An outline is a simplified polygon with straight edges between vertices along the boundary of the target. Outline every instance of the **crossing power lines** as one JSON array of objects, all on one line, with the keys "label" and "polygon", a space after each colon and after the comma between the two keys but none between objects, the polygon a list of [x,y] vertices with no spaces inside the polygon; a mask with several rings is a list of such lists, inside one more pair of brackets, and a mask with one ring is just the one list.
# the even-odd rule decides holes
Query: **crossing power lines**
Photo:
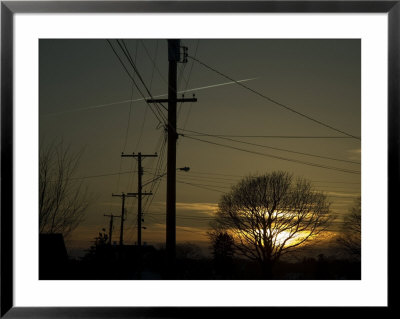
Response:
[{"label": "crossing power lines", "polygon": [[[197,48],[194,56],[189,56],[192,60],[189,76],[185,77],[183,76],[185,69],[181,68],[181,73],[179,78],[186,80],[184,91],[186,91],[191,74],[194,62],[198,63],[209,69],[258,96],[287,110],[322,126],[341,134],[337,136],[322,135],[318,136],[282,135],[246,135],[212,134],[186,129],[185,129],[187,118],[183,128],[179,129],[179,135],[197,142],[206,143],[213,146],[227,148],[238,151],[309,166],[357,175],[361,174],[360,170],[351,166],[345,167],[340,167],[319,162],[304,160],[300,157],[288,157],[286,155],[277,155],[274,153],[268,153],[255,150],[254,147],[259,148],[269,149],[275,152],[283,152],[298,156],[305,156],[320,160],[333,161],[343,163],[349,165],[361,165],[359,161],[297,150],[258,143],[242,139],[257,137],[283,139],[310,139],[314,138],[325,139],[353,139],[359,141],[362,139],[343,130],[321,121],[307,114],[301,112],[290,106],[280,102],[232,78],[196,58]],[[149,88],[140,73],[134,60],[129,52],[127,44],[122,40],[116,40],[113,43],[108,40],[110,46],[137,89],[144,100],[150,98],[154,100],[151,91],[151,83]],[[191,176],[185,176],[185,179],[180,179],[176,180],[177,183],[193,187],[201,188],[216,192],[223,193],[230,189],[230,185],[226,185],[222,179],[211,181],[207,181],[207,179],[198,177],[197,180]],[[154,179],[151,183],[151,189],[157,189],[162,179],[155,178],[165,171],[164,155],[160,157],[153,172],[154,174]],[[153,108],[148,104],[154,115],[165,128],[169,126],[168,121],[163,113],[164,105],[160,102],[154,104]],[[156,65],[157,46],[154,58],[150,53],[142,41],[140,41],[147,55],[153,64],[152,79],[156,70],[162,76],[160,69]],[[146,198],[143,213],[147,211],[153,200],[154,196]],[[249,146],[247,148],[235,146],[238,144]],[[339,189],[345,187],[335,186]]]},{"label": "crossing power lines", "polygon": [[285,104],[269,97],[258,91],[253,89],[248,86],[217,70],[216,68],[212,67],[205,63],[201,61],[197,58],[189,55],[188,58],[192,59],[201,65],[214,72],[229,80],[234,82],[238,85],[253,93],[266,100],[289,111],[309,120],[320,125],[340,133],[352,138],[359,140],[361,140],[361,138],[325,123],[301,112],[296,110],[292,107]]}]

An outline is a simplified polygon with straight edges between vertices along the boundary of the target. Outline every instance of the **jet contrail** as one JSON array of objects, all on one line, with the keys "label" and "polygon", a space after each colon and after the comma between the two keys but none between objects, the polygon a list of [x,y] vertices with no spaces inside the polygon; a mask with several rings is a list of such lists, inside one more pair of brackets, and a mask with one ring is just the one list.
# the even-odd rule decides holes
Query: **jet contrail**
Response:
[{"label": "jet contrail", "polygon": [[[44,114],[44,116],[58,115],[68,113],[88,110],[92,110],[94,109],[106,107],[114,105],[123,104],[131,102],[138,102],[146,100],[142,98],[139,99],[127,100],[97,105],[80,108],[69,110],[57,112]],[[259,79],[257,78],[248,78],[250,79],[246,79],[235,81],[226,82],[207,86],[189,89],[182,91],[177,92],[177,94],[181,94],[189,92],[202,90],[212,88],[229,85],[234,84],[238,82],[247,82],[249,81]],[[153,96],[153,98],[166,96],[169,94],[163,94],[159,95]],[[146,97],[146,99],[150,99],[152,97]]]},{"label": "jet contrail", "polygon": [[[206,86],[197,88],[190,89],[184,90],[186,91],[182,91],[176,92],[179,94],[194,91],[202,90],[206,89],[211,88],[228,85],[237,83],[238,82],[245,82],[258,79],[259,78],[248,78],[250,79],[245,79],[236,81],[232,81],[223,83]],[[162,95],[164,96],[168,95],[166,94]]]}]

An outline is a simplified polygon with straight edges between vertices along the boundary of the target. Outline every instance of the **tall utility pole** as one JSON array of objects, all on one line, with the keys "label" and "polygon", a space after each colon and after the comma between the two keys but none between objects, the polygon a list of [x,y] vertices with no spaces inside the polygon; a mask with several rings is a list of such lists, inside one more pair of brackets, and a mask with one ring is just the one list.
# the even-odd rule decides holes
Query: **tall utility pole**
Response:
[{"label": "tall utility pole", "polygon": [[[177,130],[177,102],[196,102],[197,98],[181,99],[177,98],[177,62],[186,63],[187,61],[187,48],[180,45],[180,39],[172,39],[168,41],[168,59],[169,63],[168,84],[168,99],[156,99],[147,100],[148,103],[159,103],[168,102],[168,121],[167,125],[168,139],[167,172],[167,192],[166,215],[166,240],[167,262],[171,275],[174,270],[176,250],[176,141],[178,137]],[[183,54],[181,56],[181,47],[183,50]]]},{"label": "tall utility pole", "polygon": [[125,198],[128,197],[135,197],[135,195],[122,193],[123,194],[112,194],[112,196],[117,197],[121,197],[122,199],[122,206],[121,215],[120,236],[120,246],[124,245],[123,244],[123,235],[125,216],[124,218],[125,208]]},{"label": "tall utility pole", "polygon": [[180,40],[168,40],[168,58],[169,62],[168,79],[168,142],[167,165],[167,180],[166,227],[166,243],[167,261],[169,268],[173,271],[175,265],[176,245],[176,140],[178,139],[178,135],[176,131],[177,113],[177,63],[180,59]]},{"label": "tall utility pole", "polygon": [[138,154],[126,154],[126,155],[122,153],[121,157],[137,157],[138,159],[138,192],[136,193],[129,193],[126,195],[133,196],[137,196],[138,198],[138,212],[137,216],[138,234],[138,238],[137,243],[140,249],[141,245],[141,241],[142,219],[142,196],[147,195],[152,195],[152,193],[151,192],[147,193],[143,193],[142,190],[142,179],[143,171],[142,162],[142,158],[149,157],[158,157],[157,153],[149,155],[144,155],[139,152]]},{"label": "tall utility pole", "polygon": [[120,218],[120,216],[116,216],[112,214],[110,215],[104,214],[105,217],[110,217],[109,232],[109,245],[112,245],[112,236],[113,226],[113,222],[114,218]]}]

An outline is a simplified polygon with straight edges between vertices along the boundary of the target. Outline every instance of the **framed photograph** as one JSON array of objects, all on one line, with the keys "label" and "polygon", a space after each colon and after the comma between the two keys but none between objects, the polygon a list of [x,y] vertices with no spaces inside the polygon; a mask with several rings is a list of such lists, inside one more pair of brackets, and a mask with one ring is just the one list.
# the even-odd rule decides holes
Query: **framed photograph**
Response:
[{"label": "framed photograph", "polygon": [[398,186],[400,2],[394,1],[1,1],[1,317],[87,318],[202,317],[211,312],[218,315],[230,310],[240,316],[261,308],[298,314],[323,307],[335,311],[375,307],[383,311],[390,310],[389,281],[389,224],[389,218],[398,207],[394,194]]}]

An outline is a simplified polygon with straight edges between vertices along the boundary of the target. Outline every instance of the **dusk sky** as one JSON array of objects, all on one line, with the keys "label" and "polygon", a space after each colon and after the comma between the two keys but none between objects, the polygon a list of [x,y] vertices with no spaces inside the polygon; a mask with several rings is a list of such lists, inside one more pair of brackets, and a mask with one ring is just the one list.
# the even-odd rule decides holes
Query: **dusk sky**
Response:
[{"label": "dusk sky", "polygon": [[[211,219],[221,195],[245,176],[283,170],[312,181],[315,189],[326,193],[331,203],[332,212],[338,215],[338,221],[329,229],[333,235],[341,220],[361,192],[361,141],[317,123],[288,110],[283,105],[355,137],[361,137],[361,40],[254,40],[182,39],[182,45],[187,46],[189,55],[265,96],[255,94],[189,58],[187,64],[178,64],[178,91],[187,91],[185,98],[196,94],[197,102],[178,105],[178,133],[182,134],[177,141],[177,167],[191,167],[189,172],[177,171],[177,243],[190,241],[206,247],[209,243],[206,234]],[[66,242],[72,254],[89,247],[102,228],[108,229],[109,220],[104,214],[120,215],[121,199],[110,195],[117,193],[137,192],[137,160],[133,158],[121,158],[121,152],[151,154],[158,153],[158,158],[143,158],[143,191],[153,191],[154,196],[144,196],[144,202],[142,241],[154,245],[165,243],[165,221],[166,175],[155,185],[145,183],[166,172],[166,136],[162,126],[139,94],[114,53],[105,39],[87,40],[39,40],[39,111],[40,115],[39,134],[41,146],[61,140],[75,151],[84,150],[76,174],[93,198],[84,219]],[[124,39],[130,54],[153,96],[166,95],[168,74],[167,40]],[[125,225],[124,238],[125,244],[134,244],[137,239],[137,200],[131,197],[127,201],[127,219]],[[118,221],[114,228],[113,241],[119,241]],[[283,104],[278,105],[265,97]]]}]

